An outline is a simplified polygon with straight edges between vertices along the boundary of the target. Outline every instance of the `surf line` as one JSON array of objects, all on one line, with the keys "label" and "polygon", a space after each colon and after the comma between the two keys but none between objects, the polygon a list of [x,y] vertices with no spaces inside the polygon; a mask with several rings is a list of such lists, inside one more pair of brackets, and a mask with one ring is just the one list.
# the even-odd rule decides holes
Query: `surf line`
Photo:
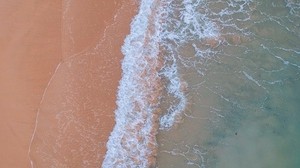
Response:
[{"label": "surf line", "polygon": [[151,167],[155,166],[157,151],[157,147],[156,136],[159,129],[160,119],[162,112],[160,108],[160,103],[164,88],[160,71],[164,68],[164,61],[162,57],[160,42],[162,42],[161,30],[162,31],[161,22],[162,24],[164,1],[154,0],[142,0],[140,3],[139,12],[134,18],[131,24],[131,33],[126,38],[122,50],[124,57],[122,64],[122,77],[119,85],[117,97],[117,108],[115,112],[115,117],[116,123],[107,143],[107,152],[103,162],[102,167],[106,168],[115,167]]}]

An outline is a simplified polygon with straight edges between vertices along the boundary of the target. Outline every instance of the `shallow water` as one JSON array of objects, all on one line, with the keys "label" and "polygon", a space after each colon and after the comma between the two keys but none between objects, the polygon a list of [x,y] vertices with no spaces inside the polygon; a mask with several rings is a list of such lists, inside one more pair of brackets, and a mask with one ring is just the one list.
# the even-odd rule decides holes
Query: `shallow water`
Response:
[{"label": "shallow water", "polygon": [[267,0],[263,1],[253,0],[180,0],[160,1],[142,0],[140,12],[135,18],[131,26],[131,32],[128,36],[123,47],[124,60],[123,65],[123,75],[119,89],[116,116],[116,125],[107,146],[108,150],[103,166],[128,167],[208,167],[232,168],[249,167],[299,167],[300,142],[296,141],[300,138],[299,128],[300,110],[300,47],[300,1],[292,0]]},{"label": "shallow water", "polygon": [[[205,2],[209,10],[220,11],[226,11],[228,14],[208,13],[208,17],[217,22],[220,33],[220,44],[211,50],[215,52],[204,53],[205,58],[195,65],[195,52],[191,52],[190,44],[186,44],[179,54],[185,60],[194,66],[180,66],[180,75],[188,84],[187,96],[189,100],[189,106],[184,112],[184,120],[170,131],[160,131],[158,135],[159,150],[158,155],[157,167],[218,167],[222,168],[283,167],[300,167],[299,150],[300,144],[298,140],[300,136],[299,128],[300,110],[300,79],[300,56],[299,1],[210,1]],[[202,70],[203,74],[199,74],[194,70]],[[240,11],[242,3],[244,8]]]}]

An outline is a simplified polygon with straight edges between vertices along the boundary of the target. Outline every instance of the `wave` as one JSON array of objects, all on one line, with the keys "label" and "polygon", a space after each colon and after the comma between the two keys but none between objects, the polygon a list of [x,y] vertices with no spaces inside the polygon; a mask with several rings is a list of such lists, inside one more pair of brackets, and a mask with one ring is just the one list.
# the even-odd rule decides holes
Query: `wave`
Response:
[{"label": "wave", "polygon": [[148,167],[155,162],[154,160],[156,144],[155,136],[157,133],[158,118],[160,114],[159,105],[159,99],[162,89],[161,80],[158,74],[158,71],[162,65],[159,58],[159,32],[154,20],[158,18],[155,7],[160,3],[157,1],[145,0],[141,2],[139,12],[131,24],[131,33],[127,37],[123,46],[122,51],[125,57],[122,63],[122,70],[123,72],[119,87],[117,104],[118,108],[115,112],[116,124],[107,143],[107,152],[102,167]]},{"label": "wave", "polygon": [[126,38],[122,50],[124,57],[122,64],[122,78],[119,85],[117,99],[117,108],[115,112],[115,116],[116,124],[111,134],[107,143],[107,152],[102,167],[106,168],[115,167],[150,167],[155,166],[155,161],[157,150],[156,136],[159,130],[168,130],[181,120],[181,116],[188,103],[185,92],[188,87],[186,82],[184,82],[180,75],[178,65],[178,47],[195,39],[218,37],[218,31],[215,24],[197,10],[197,6],[201,5],[204,0],[183,0],[183,4],[177,1],[157,0],[141,0],[138,14],[134,18],[131,24],[131,33]]}]

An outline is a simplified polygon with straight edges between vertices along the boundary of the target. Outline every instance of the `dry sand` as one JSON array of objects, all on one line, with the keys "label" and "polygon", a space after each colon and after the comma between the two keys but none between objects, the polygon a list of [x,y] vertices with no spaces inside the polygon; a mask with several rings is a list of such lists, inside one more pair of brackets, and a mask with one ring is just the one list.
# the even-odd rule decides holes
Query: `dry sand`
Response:
[{"label": "dry sand", "polygon": [[109,0],[101,1],[97,0],[83,1],[78,0],[50,1],[42,1],[34,0],[0,2],[0,94],[0,167],[30,167],[31,163],[35,167],[100,167],[106,150],[105,144],[114,124],[113,112],[116,107],[116,91],[121,74],[120,63],[122,56],[120,48],[126,35],[129,31],[129,24],[137,6],[138,5],[130,1],[125,2]]}]

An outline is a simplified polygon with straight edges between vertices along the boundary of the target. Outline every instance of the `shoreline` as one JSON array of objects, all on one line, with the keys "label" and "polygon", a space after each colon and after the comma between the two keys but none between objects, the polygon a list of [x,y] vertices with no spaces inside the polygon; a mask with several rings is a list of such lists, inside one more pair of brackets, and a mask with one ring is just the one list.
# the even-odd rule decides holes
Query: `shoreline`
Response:
[{"label": "shoreline", "polygon": [[[1,78],[0,96],[1,104],[0,109],[5,112],[1,115],[2,121],[0,146],[2,150],[0,167],[30,167],[30,162],[34,161],[32,167],[63,166],[79,167],[84,166],[97,166],[101,165],[106,149],[106,142],[115,122],[114,114],[117,88],[121,77],[121,61],[122,57],[121,50],[125,37],[129,32],[129,26],[132,18],[136,12],[137,4],[133,2],[116,2],[112,1],[100,2],[95,0],[88,3],[72,1],[39,3],[33,1],[17,4],[21,12],[14,15],[19,20],[7,18],[2,22],[20,25],[8,33],[10,29],[2,30],[4,38],[1,43],[5,44],[4,40],[11,39],[14,43],[9,43],[3,47],[5,49],[3,55],[0,74]],[[3,12],[5,16],[16,10],[12,7]],[[67,2],[71,2],[66,13],[65,9]],[[10,7],[9,5],[0,3],[4,7]]]},{"label": "shoreline", "polygon": [[[92,167],[101,165],[104,156],[106,151],[106,143],[109,135],[114,125],[114,116],[113,111],[115,110],[116,94],[118,83],[121,77],[121,61],[122,55],[120,49],[126,34],[129,32],[129,26],[134,10],[128,10],[134,6],[123,1],[123,9],[118,10],[111,25],[104,28],[104,33],[99,43],[90,45],[91,37],[97,38],[98,33],[86,36],[86,42],[82,42],[83,39],[81,31],[76,32],[72,30],[72,34],[66,34],[72,37],[62,37],[62,42],[67,51],[62,52],[64,59],[46,93],[44,102],[41,105],[41,111],[38,119],[41,124],[38,125],[35,137],[32,143],[32,152],[30,155],[32,160],[37,167],[46,167],[50,165],[58,167],[73,166],[71,167],[90,166]],[[84,16],[78,20],[73,20],[72,27],[81,26],[88,20]],[[76,47],[77,42],[83,44]],[[50,126],[49,132],[44,131]]]}]

